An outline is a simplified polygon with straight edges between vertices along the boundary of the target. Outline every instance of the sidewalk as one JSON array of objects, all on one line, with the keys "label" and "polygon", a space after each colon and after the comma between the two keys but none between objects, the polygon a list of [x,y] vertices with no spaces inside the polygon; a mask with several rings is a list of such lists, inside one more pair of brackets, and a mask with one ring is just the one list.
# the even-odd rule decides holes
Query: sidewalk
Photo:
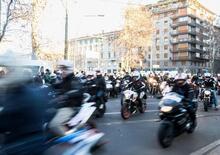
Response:
[{"label": "sidewalk", "polygon": [[207,153],[205,154],[208,155],[220,155],[220,145],[218,145],[218,146],[214,148]]}]

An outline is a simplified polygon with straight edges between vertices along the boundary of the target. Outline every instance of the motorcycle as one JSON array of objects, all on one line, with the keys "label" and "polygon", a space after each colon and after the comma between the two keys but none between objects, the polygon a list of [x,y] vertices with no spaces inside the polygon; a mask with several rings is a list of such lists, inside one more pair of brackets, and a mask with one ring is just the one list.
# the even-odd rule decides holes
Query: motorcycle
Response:
[{"label": "motorcycle", "polygon": [[[182,100],[183,102],[183,96],[173,92],[170,92],[163,97],[159,104],[159,116],[161,120],[161,121],[158,132],[158,140],[160,145],[164,148],[168,147],[171,145],[174,138],[184,132],[191,133],[193,133],[196,127],[196,120],[192,120],[188,111],[189,107],[184,105],[183,106]],[[197,103],[198,102],[194,101],[194,106],[192,109],[194,113],[196,112],[197,108]]]},{"label": "motorcycle", "polygon": [[149,78],[150,89],[150,93],[153,95],[155,95],[159,93],[159,84],[155,79],[151,78],[150,80]]},{"label": "motorcycle", "polygon": [[58,154],[73,155],[71,154],[78,155],[86,155],[91,153],[94,148],[98,148],[103,144],[99,142],[104,135],[102,132],[98,132],[94,125],[92,125],[89,121],[95,110],[94,103],[84,103],[78,113],[68,122],[66,124],[70,129],[66,134],[66,135],[62,137],[58,137],[48,138],[50,134],[48,131],[47,124],[45,124],[42,133],[38,133],[12,143],[6,145],[2,145],[1,148],[0,154],[21,154],[25,155],[32,154],[36,155],[41,154],[54,155]]},{"label": "motorcycle", "polygon": [[203,94],[202,97],[203,95],[202,99],[204,107],[204,111],[208,112],[206,111],[208,111],[208,107],[211,107],[212,105],[212,99],[213,101],[212,93],[210,89],[204,89],[202,93]]},{"label": "motorcycle", "polygon": [[107,93],[106,91],[108,97],[109,99],[111,95],[113,90],[113,86],[111,81],[107,80],[106,83],[106,89]]},{"label": "motorcycle", "polygon": [[97,92],[97,88],[96,84],[92,84],[94,85],[90,85],[86,86],[86,92],[88,92],[84,94],[88,94],[90,97],[88,101],[89,102],[95,102],[96,104],[96,109],[97,107],[95,114],[98,117],[103,117],[106,111],[106,108],[107,96],[98,96]]},{"label": "motorcycle", "polygon": [[138,110],[140,113],[144,113],[146,110],[146,102],[140,103],[142,99],[146,99],[146,95],[145,92],[141,92],[139,98],[138,97],[138,93],[136,92],[131,88],[132,89],[125,90],[122,95],[121,100],[121,117],[126,120],[127,118],[128,120],[131,116],[133,114],[137,113]]}]

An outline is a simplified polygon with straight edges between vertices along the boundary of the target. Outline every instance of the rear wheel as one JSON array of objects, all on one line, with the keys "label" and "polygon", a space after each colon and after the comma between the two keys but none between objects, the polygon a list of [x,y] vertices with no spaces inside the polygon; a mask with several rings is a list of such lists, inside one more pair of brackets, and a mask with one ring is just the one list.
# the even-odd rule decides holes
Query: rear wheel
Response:
[{"label": "rear wheel", "polygon": [[131,115],[131,110],[130,112],[129,104],[128,103],[124,103],[121,108],[121,117],[126,120],[127,119],[129,119]]},{"label": "rear wheel", "polygon": [[197,124],[197,120],[196,119],[194,120],[191,119],[190,126],[188,130],[187,129],[187,133],[191,134],[192,133],[195,131]]},{"label": "rear wheel", "polygon": [[106,111],[106,105],[104,101],[100,100],[96,101],[100,103],[96,104],[98,105],[97,110],[98,114],[97,112],[97,117],[99,118],[103,117]]},{"label": "rear wheel", "polygon": [[160,144],[163,148],[165,148],[169,147],[172,143],[174,136],[174,127],[172,123],[168,121],[163,121],[160,125],[158,133],[158,140]]},{"label": "rear wheel", "polygon": [[146,100],[144,100],[145,102],[144,104],[143,102],[139,108],[140,113],[145,113],[146,109],[147,109]]}]

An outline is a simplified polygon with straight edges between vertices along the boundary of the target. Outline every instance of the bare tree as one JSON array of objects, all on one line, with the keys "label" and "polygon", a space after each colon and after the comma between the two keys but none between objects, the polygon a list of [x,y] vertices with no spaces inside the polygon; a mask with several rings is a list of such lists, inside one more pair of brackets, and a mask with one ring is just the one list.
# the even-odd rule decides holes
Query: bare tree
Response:
[{"label": "bare tree", "polygon": [[151,12],[144,6],[141,6],[137,7],[128,7],[125,11],[125,23],[122,31],[121,32],[117,41],[120,46],[126,49],[122,54],[123,59],[122,64],[122,65],[126,70],[130,70],[130,69],[138,66],[141,60],[142,61],[143,60],[145,51],[147,47],[151,42],[152,35],[153,31],[153,27],[152,16]]},{"label": "bare tree", "polygon": [[27,3],[26,3],[21,0],[5,0],[1,1],[1,15],[5,15],[2,17],[1,18],[1,22],[0,20],[1,25],[0,38],[0,42],[2,42],[7,32],[7,30],[8,28],[11,23],[16,22],[20,20],[24,20],[28,17],[30,12],[29,13],[29,8]]},{"label": "bare tree", "polygon": [[47,3],[47,1],[45,0],[32,0],[31,7],[32,5],[31,22],[31,31],[32,47],[32,59],[37,59],[35,58],[39,55],[40,51],[40,39],[38,31],[38,23],[41,15]]}]

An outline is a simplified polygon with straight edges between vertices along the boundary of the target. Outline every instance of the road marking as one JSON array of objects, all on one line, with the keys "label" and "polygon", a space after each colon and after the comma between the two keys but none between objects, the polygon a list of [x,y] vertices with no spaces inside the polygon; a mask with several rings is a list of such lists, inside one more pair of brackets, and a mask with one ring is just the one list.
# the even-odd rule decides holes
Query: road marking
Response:
[{"label": "road marking", "polygon": [[[105,115],[118,115],[122,113],[120,112],[109,112],[105,113]],[[160,110],[148,110],[146,111],[145,112],[145,113],[158,112]]]},{"label": "road marking", "polygon": [[[152,119],[138,120],[133,120],[123,121],[119,121],[104,123],[100,123],[98,124],[106,125],[110,126],[111,125],[129,124],[133,124],[147,122],[159,122],[162,120],[158,119],[154,118],[156,119]],[[207,117],[218,116],[220,115],[197,115],[197,118]]]},{"label": "road marking", "polygon": [[220,146],[220,139],[216,141],[198,150],[190,154],[191,155],[203,155],[212,149],[218,146],[219,144]]},{"label": "road marking", "polygon": [[148,119],[146,120],[140,120],[126,121],[127,122],[123,121],[119,121],[106,123],[99,123],[103,125],[109,125],[107,126],[113,125],[128,124],[133,124],[147,122],[157,122],[161,120],[157,119]]}]

